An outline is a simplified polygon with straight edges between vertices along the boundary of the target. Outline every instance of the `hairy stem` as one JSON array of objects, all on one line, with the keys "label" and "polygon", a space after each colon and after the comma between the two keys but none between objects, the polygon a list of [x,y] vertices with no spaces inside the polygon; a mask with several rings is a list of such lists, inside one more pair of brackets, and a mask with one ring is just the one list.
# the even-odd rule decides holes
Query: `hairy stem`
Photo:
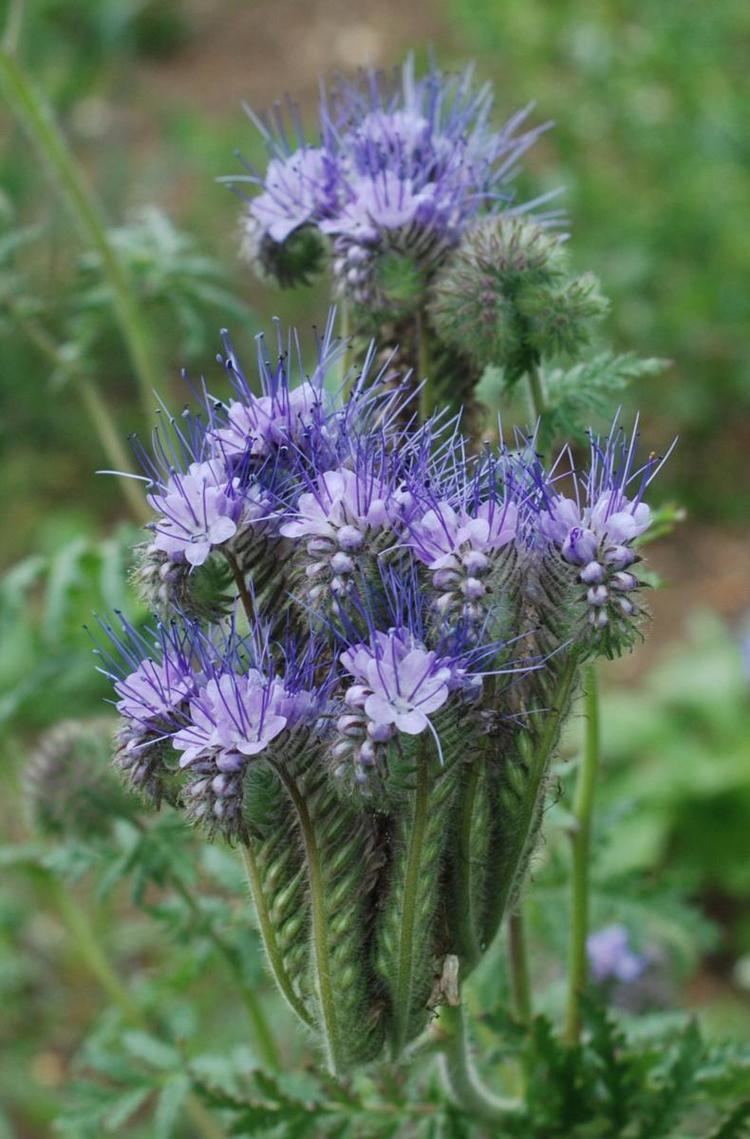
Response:
[{"label": "hairy stem", "polygon": [[256,620],[255,607],[247,586],[244,575],[237,561],[231,552],[224,546],[222,552],[232,572],[238,591],[241,603],[250,627],[254,626]]},{"label": "hairy stem", "polygon": [[586,943],[588,934],[590,877],[589,869],[592,821],[595,791],[600,759],[599,707],[596,670],[593,663],[586,667],[584,681],[586,725],[584,750],[577,782],[573,809],[575,824],[572,836],[572,904],[570,938],[568,988],[565,1035],[567,1041],[571,1046],[576,1044],[580,1035],[580,1019],[579,1000],[587,979],[587,964]]},{"label": "hairy stem", "polygon": [[10,106],[52,174],[55,187],[83,233],[100,257],[104,276],[112,292],[114,311],[139,388],[144,412],[150,419],[154,399],[153,392],[159,386],[160,379],[148,333],[143,321],[130,279],[110,242],[99,205],[85,183],[81,173],[49,108],[11,52],[5,45],[0,50],[0,79],[4,84]]},{"label": "hairy stem", "polygon": [[[124,447],[112,416],[96,385],[90,378],[76,372],[72,365],[64,359],[56,343],[41,325],[25,316],[11,298],[5,297],[4,302],[16,324],[25,336],[54,367],[63,370],[78,393],[98,436],[104,453],[113,470],[119,471],[126,475],[131,469],[131,459]],[[140,525],[150,521],[151,515],[137,484],[126,476],[118,480],[118,485],[136,520]]]},{"label": "hairy stem", "polygon": [[535,818],[540,808],[539,796],[552,754],[558,742],[561,717],[568,706],[576,679],[578,659],[575,654],[571,654],[563,666],[555,688],[552,704],[543,714],[542,730],[527,761],[528,769],[521,796],[520,808],[514,819],[513,830],[506,847],[501,852],[501,861],[495,868],[496,879],[500,884],[493,894],[486,919],[487,941],[497,932],[530,853],[529,846]]},{"label": "hairy stem", "polygon": [[532,1018],[532,1004],[530,980],[523,913],[519,906],[516,912],[510,915],[508,926],[509,971],[514,1012],[517,1019],[523,1024],[528,1024]]},{"label": "hairy stem", "polygon": [[432,413],[435,405],[432,381],[429,374],[430,369],[429,334],[427,329],[425,316],[423,312],[416,312],[417,368],[416,383],[422,384],[419,397],[419,410],[421,422],[427,421]]},{"label": "hairy stem", "polygon": [[528,365],[527,374],[531,407],[534,418],[541,422],[547,410],[546,394],[545,394],[542,375],[538,362],[534,361]]},{"label": "hairy stem", "polygon": [[411,1010],[414,973],[414,935],[420,878],[422,871],[422,854],[429,807],[429,766],[422,746],[417,760],[415,792],[411,834],[408,848],[403,897],[401,927],[397,955],[397,971],[393,986],[394,1004],[394,1053],[399,1056],[406,1041]]},{"label": "hairy stem", "polygon": [[323,880],[321,857],[314,826],[305,801],[292,779],[286,779],[280,774],[297,813],[305,850],[310,896],[312,938],[318,999],[329,1068],[334,1076],[345,1066],[334,994],[332,971],[329,952],[326,917],[325,886]]},{"label": "hairy stem", "polygon": [[276,936],[266,903],[259,871],[252,847],[249,843],[240,847],[267,957],[274,979],[290,1007],[305,1025],[312,1026],[312,1020],[294,990],[291,980],[285,968],[277,942]]},{"label": "hairy stem", "polygon": [[521,1102],[496,1096],[482,1086],[468,1053],[468,1041],[462,1006],[442,1006],[437,1029],[437,1045],[441,1052],[443,1078],[449,1092],[455,1103],[476,1118],[495,1125],[492,1132],[493,1139],[502,1139],[502,1124],[510,1122],[509,1116],[521,1109]]},{"label": "hairy stem", "polygon": [[460,958],[463,978],[476,965],[482,954],[478,933],[478,915],[476,911],[476,884],[474,880],[478,869],[480,874],[484,872],[484,866],[477,868],[472,853],[472,840],[475,823],[474,814],[480,777],[480,760],[476,759],[470,764],[462,787],[459,808],[460,812],[457,847],[455,888],[450,902],[455,916],[456,950]]}]

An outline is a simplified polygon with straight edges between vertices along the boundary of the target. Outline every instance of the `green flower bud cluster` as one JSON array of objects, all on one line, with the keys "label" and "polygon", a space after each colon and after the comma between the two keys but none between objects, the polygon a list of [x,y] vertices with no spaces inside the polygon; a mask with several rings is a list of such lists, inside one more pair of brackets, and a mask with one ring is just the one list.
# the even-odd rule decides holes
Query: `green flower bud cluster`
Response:
[{"label": "green flower bud cluster", "polygon": [[467,230],[461,242],[441,268],[432,287],[429,311],[433,329],[441,341],[468,356],[480,369],[490,365],[503,367],[511,383],[542,357],[559,354],[573,354],[590,340],[592,325],[606,313],[607,305],[592,274],[573,276],[570,271],[565,245],[560,236],[525,218],[498,215],[484,218]]},{"label": "green flower bud cluster", "polygon": [[23,787],[29,820],[34,830],[46,838],[82,837],[106,837],[118,819],[134,817],[140,810],[139,800],[119,781],[111,762],[116,721],[106,717],[87,720],[67,720],[59,723],[40,738],[23,771]]}]

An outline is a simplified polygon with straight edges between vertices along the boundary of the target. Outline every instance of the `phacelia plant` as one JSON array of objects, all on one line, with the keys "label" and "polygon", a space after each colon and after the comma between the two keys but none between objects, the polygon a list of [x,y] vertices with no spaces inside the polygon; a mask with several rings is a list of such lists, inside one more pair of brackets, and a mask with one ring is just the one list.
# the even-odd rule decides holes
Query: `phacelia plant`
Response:
[{"label": "phacelia plant", "polygon": [[[647,494],[662,461],[637,458],[638,436],[616,421],[605,435],[590,433],[586,462],[562,440],[554,460],[543,455],[552,424],[587,405],[584,382],[551,419],[546,361],[578,358],[606,307],[593,277],[574,274],[554,215],[513,200],[509,187],[518,160],[539,136],[521,112],[498,131],[490,125],[491,94],[466,74],[448,78],[434,68],[417,80],[410,60],[392,85],[371,71],[322,95],[318,138],[308,141],[293,111],[291,132],[280,115],[255,118],[269,146],[269,166],[244,177],[243,251],[257,273],[283,286],[313,279],[327,265],[350,334],[338,338],[332,313],[306,370],[296,335],[257,338],[257,368],[246,373],[225,332],[222,388],[207,387],[203,405],[160,427],[149,450],[138,444],[152,517],[134,576],[154,620],[144,632],[121,617],[104,626],[110,644],[98,650],[120,717],[115,763],[129,784],[156,805],[167,801],[212,838],[222,838],[242,851],[270,968],[290,1008],[318,1037],[335,1074],[386,1056],[399,1060],[436,1017],[447,1085],[456,1102],[485,1120],[505,1120],[508,1106],[481,1091],[466,1060],[460,989],[516,905],[540,827],[553,757],[578,690],[585,687],[590,730],[577,809],[567,1041],[579,1039],[579,994],[586,980],[586,859],[596,755],[595,659],[620,655],[639,637],[644,613],[640,546],[653,520]],[[482,441],[473,389],[488,364],[501,370],[507,394],[526,380],[537,426],[497,445]],[[618,369],[594,365],[587,372],[555,371],[560,391],[587,374],[597,401]]]}]

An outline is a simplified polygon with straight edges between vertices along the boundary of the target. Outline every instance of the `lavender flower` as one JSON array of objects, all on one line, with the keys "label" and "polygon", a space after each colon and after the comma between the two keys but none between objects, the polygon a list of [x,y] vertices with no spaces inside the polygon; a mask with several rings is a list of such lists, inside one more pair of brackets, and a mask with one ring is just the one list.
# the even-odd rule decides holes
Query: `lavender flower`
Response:
[{"label": "lavender flower", "polygon": [[439,611],[445,615],[456,606],[460,606],[464,617],[475,620],[481,617],[482,605],[487,593],[487,580],[496,564],[499,552],[514,542],[518,530],[519,512],[516,503],[509,499],[502,502],[492,498],[480,503],[472,512],[463,505],[456,510],[447,500],[440,500],[424,514],[410,522],[408,545],[418,560],[431,569],[433,587],[440,592],[436,603]]},{"label": "lavender flower", "polygon": [[448,698],[451,668],[434,653],[414,642],[407,629],[394,629],[385,634],[375,634],[374,643],[354,646],[341,655],[341,664],[361,684],[348,688],[345,700],[352,707],[361,707],[376,730],[384,726],[411,735],[420,734],[429,727],[428,715],[442,707]]},{"label": "lavender flower", "polygon": [[394,482],[384,450],[377,443],[371,449],[363,448],[354,458],[355,468],[343,467],[322,473],[298,499],[295,507],[279,527],[280,535],[293,539],[305,539],[308,558],[304,576],[314,583],[307,596],[313,601],[318,600],[328,587],[336,595],[348,590],[354,572],[363,557],[373,559],[387,544],[393,544],[395,532],[399,530],[410,499],[408,493]]},{"label": "lavender flower", "polygon": [[428,729],[435,738],[440,755],[440,742],[430,716],[445,706],[452,691],[465,683],[463,672],[456,667],[456,661],[429,650],[405,626],[384,632],[374,631],[369,641],[354,645],[339,656],[345,671],[358,683],[346,685],[344,693],[345,712],[339,717],[336,725],[340,738],[333,748],[334,757],[341,763],[350,758],[357,766],[356,776],[361,782],[367,778],[366,772],[383,756],[389,742],[401,733],[408,736],[420,735]]},{"label": "lavender flower", "polygon": [[[590,470],[577,488],[578,496],[572,499],[547,490],[539,519],[539,535],[557,551],[563,564],[576,570],[576,580],[585,588],[583,596],[589,627],[600,640],[607,655],[617,653],[632,640],[635,619],[640,611],[634,598],[642,583],[633,569],[640,558],[632,544],[650,527],[651,511],[641,497],[663,463],[652,459],[640,470],[632,471],[636,433],[627,441],[616,423],[605,442],[592,437]],[[637,481],[639,486],[631,497],[627,492],[628,485]]]},{"label": "lavender flower", "polygon": [[182,629],[176,625],[160,626],[150,635],[141,634],[122,618],[122,633],[118,634],[109,626],[103,627],[114,651],[95,649],[101,661],[100,670],[111,680],[118,698],[116,706],[121,717],[114,762],[132,786],[147,795],[158,805],[165,794],[170,773],[170,735],[185,713],[200,681],[201,661],[195,662],[195,628]]},{"label": "lavender flower", "polygon": [[[628,642],[637,587],[635,542],[650,525],[644,494],[659,465],[634,469],[634,444],[615,427],[607,440],[592,440],[590,467],[564,496],[557,465],[547,472],[527,439],[519,449],[470,452],[456,421],[439,415],[415,426],[406,382],[394,390],[376,368],[373,347],[342,398],[332,395],[331,367],[342,354],[329,320],[308,375],[295,338],[280,340],[272,363],[258,340],[258,385],[246,377],[227,337],[221,361],[232,388],[229,400],[207,395],[203,416],[186,415],[155,436],[153,457],[143,455],[155,521],[147,556],[174,622],[140,636],[129,625],[115,641],[120,663],[102,657],[121,719],[116,763],[129,780],[159,803],[165,796],[208,834],[248,846],[266,929],[290,978],[284,992],[305,1019],[337,1015],[334,1036],[367,1060],[378,1056],[387,1030],[400,1048],[426,1025],[435,960],[462,955],[471,967],[478,947],[492,941],[503,912],[490,899],[510,895],[532,849],[544,781],[575,682],[574,670],[586,654],[615,651]],[[385,189],[403,181],[412,196],[375,204],[397,212],[366,216],[378,234],[405,229],[397,209],[416,210],[409,226],[431,224],[419,210],[435,197],[407,163],[433,162],[435,187],[451,167],[452,155],[436,144],[436,124],[455,123],[410,90],[406,101],[356,105],[356,124],[333,118],[329,124],[345,193],[362,162]],[[612,937],[605,945],[592,941],[592,972],[603,975],[606,944],[619,977],[636,967]],[[328,948],[330,974],[347,979],[325,1001],[315,999],[318,947]],[[411,892],[413,950],[401,952],[404,895]],[[456,924],[456,891],[466,889],[476,901]],[[475,173],[482,160],[452,135]],[[353,225],[351,240],[364,243],[365,232]],[[418,817],[419,844],[410,841]],[[393,981],[407,965],[413,975]]]},{"label": "lavender flower", "polygon": [[283,243],[294,230],[308,223],[320,220],[330,206],[331,160],[324,150],[303,145],[300,149],[285,157],[272,158],[267,169],[261,193],[250,202],[247,212],[254,221],[274,242]]},{"label": "lavender flower", "polygon": [[642,975],[648,964],[646,957],[636,953],[631,949],[629,931],[622,924],[611,924],[588,936],[586,944],[590,972],[593,980],[600,984],[616,980],[624,984],[632,983]]},{"label": "lavender flower", "polygon": [[164,485],[148,496],[149,505],[161,515],[152,527],[155,533],[153,548],[165,552],[171,561],[186,561],[192,566],[201,566],[214,548],[223,545],[237,533],[240,522],[246,523],[254,516],[263,517],[267,511],[259,489],[254,487],[250,494],[239,494],[240,479],[229,477],[219,460],[190,464],[186,474],[174,471]]},{"label": "lavender flower", "polygon": [[181,752],[179,767],[187,767],[197,759],[213,755],[219,771],[234,771],[243,766],[246,757],[257,755],[287,726],[287,718],[276,711],[277,683],[264,677],[255,669],[244,675],[226,674],[209,680],[190,702],[189,723],[173,736],[173,746]]}]

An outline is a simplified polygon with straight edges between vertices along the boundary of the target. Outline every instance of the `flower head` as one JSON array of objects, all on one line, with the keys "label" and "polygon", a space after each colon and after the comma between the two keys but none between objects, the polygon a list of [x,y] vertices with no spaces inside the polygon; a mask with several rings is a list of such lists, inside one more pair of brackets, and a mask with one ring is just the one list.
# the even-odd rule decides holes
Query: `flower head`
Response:
[{"label": "flower head", "polygon": [[[171,561],[186,561],[192,566],[201,566],[214,548],[222,545],[236,535],[241,518],[246,521],[248,516],[249,497],[239,493],[239,480],[228,475],[220,460],[191,464],[186,472],[174,471],[165,483],[148,496],[149,505],[160,515],[152,525],[154,532],[153,548],[165,552]],[[256,493],[255,512],[259,518],[266,512]]]},{"label": "flower head", "polygon": [[628,440],[615,423],[608,439],[602,440],[592,436],[590,468],[583,479],[577,481],[577,498],[570,498],[550,490],[544,491],[544,502],[538,518],[538,533],[555,551],[564,564],[576,571],[577,580],[583,588],[583,597],[594,644],[602,646],[607,655],[618,653],[633,640],[635,618],[640,612],[634,597],[642,584],[633,568],[640,559],[632,544],[649,528],[652,513],[641,497],[663,463],[652,459],[639,470],[632,470],[636,433]]},{"label": "flower head", "polygon": [[[540,134],[538,130],[523,131],[524,111],[496,131],[488,124],[492,103],[490,87],[475,88],[470,70],[458,76],[447,76],[434,67],[417,80],[411,56],[393,83],[371,68],[353,83],[340,81],[323,94],[320,111],[320,146],[308,146],[298,128],[296,150],[280,120],[274,124],[255,118],[273,155],[264,176],[252,173],[243,180],[260,185],[260,193],[248,203],[249,239],[255,263],[269,265],[280,260],[269,255],[268,242],[281,246],[312,226],[331,239],[334,273],[341,293],[359,303],[383,309],[408,306],[415,295],[415,282],[422,283],[459,239],[466,225],[480,210],[493,210],[510,201],[509,183],[518,159]],[[310,268],[318,250],[309,250]]]}]

